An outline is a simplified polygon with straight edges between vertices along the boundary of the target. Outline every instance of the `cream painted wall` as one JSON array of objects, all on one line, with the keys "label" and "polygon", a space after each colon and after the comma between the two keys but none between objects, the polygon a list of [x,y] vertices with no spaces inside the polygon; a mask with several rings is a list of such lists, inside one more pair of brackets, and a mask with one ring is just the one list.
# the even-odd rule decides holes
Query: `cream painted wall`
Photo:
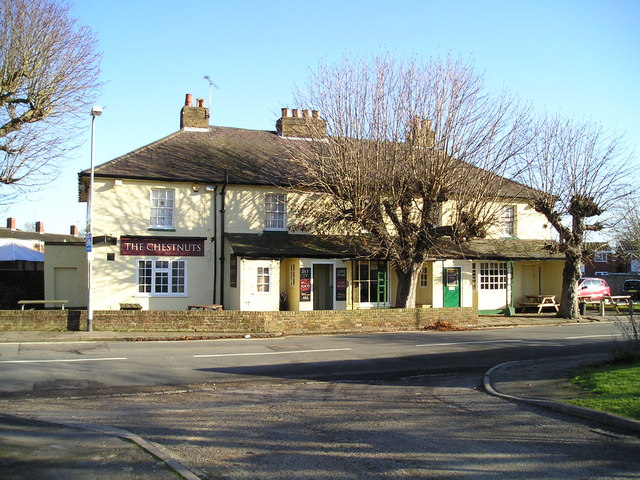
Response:
[{"label": "cream painted wall", "polygon": [[[98,245],[94,246],[93,279],[93,288],[96,310],[116,310],[120,308],[120,303],[139,303],[144,309],[157,310],[185,310],[189,305],[213,303],[213,273],[212,250],[209,242],[205,242],[205,257],[199,257],[123,256],[119,254],[119,246],[107,245]],[[138,292],[137,277],[139,260],[184,260],[186,264],[186,295],[163,296]],[[107,261],[107,253],[115,253],[115,261]]]},{"label": "cream painted wall", "polygon": [[[531,240],[549,240],[553,238],[553,229],[551,228],[543,215],[537,212],[528,204],[524,202],[510,202],[499,205],[502,206],[516,206],[516,237],[520,239]],[[442,210],[442,225],[451,225],[451,206],[445,205]],[[488,238],[499,238],[503,237],[500,225],[497,224],[488,230]]]},{"label": "cream painted wall", "polygon": [[85,247],[84,243],[79,244],[47,245],[44,267],[45,289],[45,299],[69,300],[68,307],[87,307],[87,267]]},{"label": "cream painted wall", "polygon": [[175,209],[174,213],[175,231],[151,230],[149,223],[151,190],[157,188],[166,188],[167,184],[144,181],[120,180],[121,185],[116,185],[116,180],[97,178],[93,206],[93,230],[95,236],[104,235],[134,235],[211,236],[213,229],[213,192],[207,192],[203,185],[198,192],[193,192],[191,183],[172,183],[169,188],[174,190]]},{"label": "cream painted wall", "polygon": [[418,278],[416,293],[416,305],[432,305],[433,293],[433,286],[434,282],[433,273],[434,269],[433,262],[424,262],[426,263],[422,266],[427,268],[427,285],[424,287],[421,286],[421,280],[422,279]]}]

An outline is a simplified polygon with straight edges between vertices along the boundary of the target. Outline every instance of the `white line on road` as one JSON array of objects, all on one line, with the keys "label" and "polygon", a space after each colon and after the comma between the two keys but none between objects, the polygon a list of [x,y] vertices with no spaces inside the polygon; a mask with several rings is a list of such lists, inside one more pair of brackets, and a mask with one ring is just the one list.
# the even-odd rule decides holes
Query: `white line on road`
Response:
[{"label": "white line on road", "polygon": [[523,343],[525,340],[519,340],[500,340],[484,341],[462,342],[440,343],[428,344],[424,344],[416,345],[416,347],[446,346],[464,345],[479,344],[484,344],[507,343]]},{"label": "white line on road", "polygon": [[127,360],[127,357],[114,357],[110,358],[94,358],[72,359],[56,359],[34,360],[6,360],[0,361],[0,363],[5,364],[9,363],[14,364],[41,363],[60,363],[83,362],[112,361],[121,360]]},{"label": "white line on road", "polygon": [[306,350],[287,351],[277,352],[263,352],[241,353],[219,354],[213,354],[193,355],[194,358],[221,357],[248,356],[278,355],[283,355],[303,353],[319,353],[326,352],[347,351],[351,351],[351,348],[338,348],[336,349],[328,349]]},{"label": "white line on road", "polygon": [[580,336],[564,337],[567,339],[571,339],[569,340],[575,339],[579,339],[598,338],[610,338],[613,336],[610,334],[605,334],[603,335],[590,335]]}]

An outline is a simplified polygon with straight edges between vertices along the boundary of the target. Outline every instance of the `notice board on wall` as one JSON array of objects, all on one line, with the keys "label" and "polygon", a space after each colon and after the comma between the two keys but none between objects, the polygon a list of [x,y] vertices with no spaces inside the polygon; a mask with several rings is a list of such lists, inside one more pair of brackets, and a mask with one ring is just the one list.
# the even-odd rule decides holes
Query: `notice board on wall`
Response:
[{"label": "notice board on wall", "polygon": [[302,267],[304,268],[300,268],[300,302],[306,302],[311,301],[311,268],[307,267]]},{"label": "notice board on wall", "polygon": [[336,301],[346,301],[347,287],[347,268],[336,268]]}]

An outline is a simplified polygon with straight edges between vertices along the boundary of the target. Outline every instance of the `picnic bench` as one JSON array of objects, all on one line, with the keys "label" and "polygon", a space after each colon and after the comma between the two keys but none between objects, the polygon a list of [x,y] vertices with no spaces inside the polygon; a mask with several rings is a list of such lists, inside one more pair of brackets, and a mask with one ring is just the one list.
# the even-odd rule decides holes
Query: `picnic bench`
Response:
[{"label": "picnic bench", "polygon": [[526,301],[520,303],[517,305],[521,308],[521,312],[523,312],[528,308],[537,308],[537,313],[540,314],[544,308],[553,308],[557,313],[559,305],[555,300],[555,295],[524,295]]},{"label": "picnic bench", "polygon": [[[584,306],[585,310],[587,305],[596,305],[600,306],[601,313],[599,314],[604,315],[604,305],[606,304],[615,306],[616,313],[620,313],[619,306],[626,306],[631,298],[631,296],[625,295],[621,295],[617,296],[605,296],[598,299],[594,299],[589,296],[583,296],[579,297],[579,303]],[[581,313],[583,310],[581,307]]]},{"label": "picnic bench", "polygon": [[21,310],[25,310],[25,305],[44,305],[46,308],[46,304],[54,304],[60,306],[61,310],[65,310],[65,304],[67,304],[69,300],[21,300],[16,303],[21,306]]},{"label": "picnic bench", "polygon": [[188,310],[223,310],[222,305],[214,304],[199,304],[197,305],[190,305],[188,306]]}]

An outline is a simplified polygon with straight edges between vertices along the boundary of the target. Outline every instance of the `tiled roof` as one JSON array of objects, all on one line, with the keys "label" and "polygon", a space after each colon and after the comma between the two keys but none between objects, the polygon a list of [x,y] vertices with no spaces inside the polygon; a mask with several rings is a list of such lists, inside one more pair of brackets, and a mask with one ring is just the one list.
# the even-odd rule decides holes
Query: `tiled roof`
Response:
[{"label": "tiled roof", "polygon": [[[306,178],[301,164],[295,159],[310,152],[311,142],[304,139],[282,138],[274,131],[252,130],[226,127],[212,126],[204,131],[181,130],[148,145],[116,158],[95,168],[95,176],[101,177],[167,181],[178,181],[212,183],[224,183],[226,178],[230,184],[288,186]],[[518,183],[495,175],[496,190],[504,191],[506,196],[520,198],[531,198],[531,189]],[[477,175],[476,168],[469,165],[469,176]],[[89,170],[85,170],[80,175],[89,176]]]},{"label": "tiled roof", "polygon": [[[277,234],[267,233],[263,234],[225,234],[228,241],[235,255],[247,258],[364,258],[368,255],[363,243],[356,237]],[[474,239],[459,245],[447,240],[440,240],[433,256],[436,259],[503,260],[564,260],[564,255],[555,251],[553,242],[538,240],[504,239]]]},{"label": "tiled roof", "polygon": [[[209,127],[208,131],[191,131],[187,129],[181,130],[150,144],[119,157],[95,168],[95,176],[168,181],[195,181],[213,183],[223,183],[226,175],[230,184],[270,185],[288,185],[300,175],[300,166],[294,159],[294,152],[308,148],[308,142],[301,140],[293,140],[280,137],[273,131],[262,131],[223,127]],[[81,173],[87,175],[88,169]]]},{"label": "tiled roof", "polygon": [[41,233],[18,230],[16,229],[0,228],[0,239],[23,240],[29,240],[47,242],[65,242],[82,241],[82,239],[69,235],[46,233]]}]

